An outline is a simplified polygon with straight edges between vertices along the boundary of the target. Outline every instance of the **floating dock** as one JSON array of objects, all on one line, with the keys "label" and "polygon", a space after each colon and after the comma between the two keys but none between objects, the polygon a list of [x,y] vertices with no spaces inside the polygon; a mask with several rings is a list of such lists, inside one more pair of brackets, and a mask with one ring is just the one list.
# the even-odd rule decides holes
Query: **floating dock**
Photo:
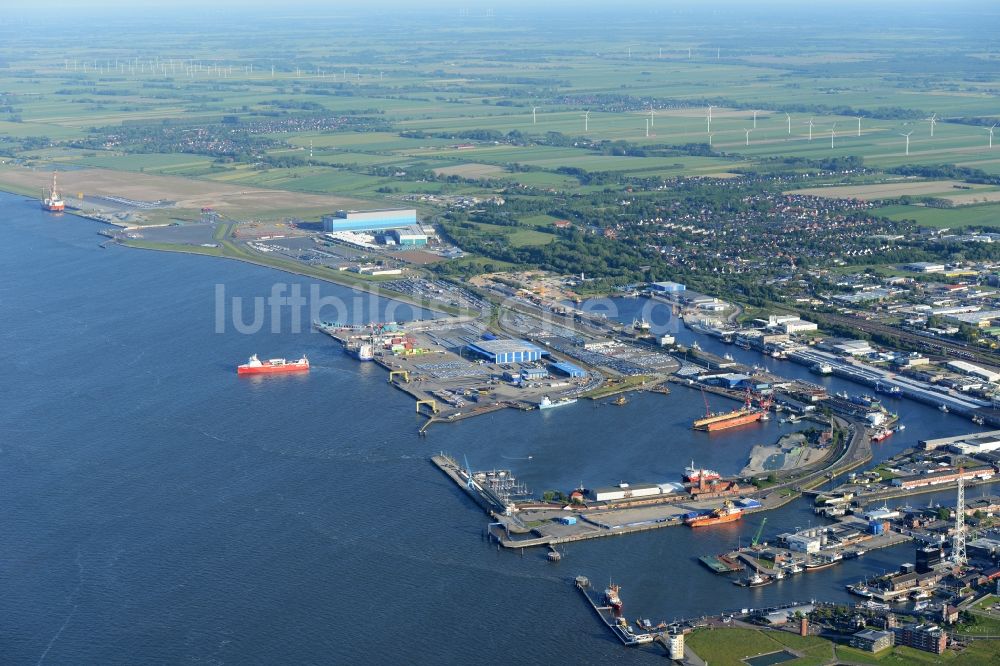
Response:
[{"label": "floating dock", "polygon": [[723,555],[718,556],[714,555],[705,555],[699,557],[699,561],[715,573],[720,574],[727,574],[741,571],[745,568],[737,562]]},{"label": "floating dock", "polygon": [[703,555],[697,559],[699,561],[714,572],[720,574],[735,573],[738,571],[743,571],[743,566],[734,560],[724,555]]}]

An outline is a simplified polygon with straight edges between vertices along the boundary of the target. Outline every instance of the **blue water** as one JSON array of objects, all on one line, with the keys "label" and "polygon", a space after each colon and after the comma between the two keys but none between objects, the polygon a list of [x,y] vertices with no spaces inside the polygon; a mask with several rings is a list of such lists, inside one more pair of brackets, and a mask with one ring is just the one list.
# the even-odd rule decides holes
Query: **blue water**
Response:
[{"label": "blue water", "polygon": [[[421,423],[410,398],[388,386],[380,369],[348,359],[325,335],[294,331],[288,311],[256,334],[216,333],[215,285],[247,300],[270,294],[275,282],[308,290],[309,280],[233,261],[99,246],[99,225],[70,216],[50,217],[18,196],[0,195],[0,339],[9,365],[0,389],[0,484],[1,662],[14,664],[253,663],[455,663],[473,658],[527,662],[636,663],[663,659],[657,649],[623,650],[567,582],[577,574],[621,583],[628,616],[668,619],[789,600],[846,599],[843,584],[908,559],[908,545],[756,590],[739,589],[701,567],[694,558],[750,539],[761,518],[696,533],[679,528],[569,545],[561,564],[548,564],[542,551],[498,552],[481,539],[486,516],[426,460],[439,449],[467,456],[474,468],[509,467],[535,491],[618,482],[674,480],[690,458],[727,474],[739,470],[754,443],[774,440],[790,427],[772,423],[712,437],[689,430],[690,419],[705,410],[700,393],[681,388],[669,396],[643,394],[621,408],[583,403],[543,413],[503,412],[414,434]],[[923,437],[969,431],[969,422],[911,403],[899,403],[909,429],[877,448],[883,457]],[[232,367],[253,352],[266,356],[310,356],[310,375],[239,380]],[[379,300],[324,284],[321,293],[350,301],[354,320],[428,316]],[[768,533],[816,522],[807,503],[801,501],[769,515]],[[785,363],[774,369],[794,375],[797,366]]]}]

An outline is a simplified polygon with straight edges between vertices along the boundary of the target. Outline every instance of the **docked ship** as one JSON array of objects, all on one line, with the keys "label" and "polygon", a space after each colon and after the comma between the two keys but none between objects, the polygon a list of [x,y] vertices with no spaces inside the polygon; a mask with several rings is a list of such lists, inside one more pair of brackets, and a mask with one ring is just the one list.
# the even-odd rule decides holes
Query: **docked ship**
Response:
[{"label": "docked ship", "polygon": [[554,408],[569,405],[578,401],[574,398],[568,398],[556,401],[552,401],[548,396],[543,396],[538,405],[538,409],[542,410]]},{"label": "docked ship", "polygon": [[872,435],[871,440],[873,442],[878,443],[883,441],[892,435],[894,431],[890,428],[886,428],[878,431]]},{"label": "docked ship", "polygon": [[620,613],[623,605],[619,594],[621,586],[610,583],[604,594],[605,603],[612,608],[615,612]]},{"label": "docked ship", "polygon": [[735,506],[732,502],[727,500],[722,507],[714,510],[710,514],[688,517],[684,523],[693,528],[733,522],[741,519],[743,511]]},{"label": "docked ship", "polygon": [[753,575],[746,578],[732,581],[734,584],[745,587],[760,587],[775,582],[772,577],[760,574],[759,572],[755,572]]},{"label": "docked ship", "polygon": [[743,407],[729,412],[714,414],[709,414],[705,417],[694,421],[692,427],[696,430],[711,432],[740,426],[765,420],[770,404],[770,400],[762,400],[759,406],[753,407],[750,394],[748,393]]},{"label": "docked ship", "polygon": [[809,369],[814,373],[821,375],[828,375],[832,374],[833,370],[832,366],[828,363],[816,363]]},{"label": "docked ship", "polygon": [[876,382],[875,389],[876,392],[893,396],[900,396],[902,391],[900,387],[895,385],[885,384],[881,382]]},{"label": "docked ship", "polygon": [[53,173],[51,189],[41,202],[41,206],[43,210],[51,212],[61,212],[65,210],[65,203],[60,196],[57,187],[57,175]]},{"label": "docked ship", "polygon": [[272,374],[302,372],[308,372],[310,368],[309,360],[304,356],[297,360],[291,361],[281,358],[261,361],[255,353],[249,358],[248,362],[237,367],[237,375],[267,374]]},{"label": "docked ship", "polygon": [[370,361],[374,360],[374,346],[368,342],[363,342],[359,343],[353,343],[345,346],[345,352],[354,358],[361,361]]},{"label": "docked ship", "polygon": [[718,472],[709,469],[697,468],[692,460],[691,465],[685,468],[683,479],[686,482],[697,483],[703,479],[706,481],[720,480],[721,476]]},{"label": "docked ship", "polygon": [[846,585],[846,589],[853,594],[870,599],[874,597],[874,594],[866,584],[860,583]]}]

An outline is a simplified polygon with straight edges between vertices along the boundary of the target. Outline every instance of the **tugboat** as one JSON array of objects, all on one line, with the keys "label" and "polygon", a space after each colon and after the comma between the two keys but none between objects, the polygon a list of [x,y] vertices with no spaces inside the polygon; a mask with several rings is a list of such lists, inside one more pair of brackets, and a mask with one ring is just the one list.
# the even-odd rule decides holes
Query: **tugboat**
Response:
[{"label": "tugboat", "polygon": [[628,400],[624,396],[620,396],[610,403],[617,406],[623,406],[628,404]]}]

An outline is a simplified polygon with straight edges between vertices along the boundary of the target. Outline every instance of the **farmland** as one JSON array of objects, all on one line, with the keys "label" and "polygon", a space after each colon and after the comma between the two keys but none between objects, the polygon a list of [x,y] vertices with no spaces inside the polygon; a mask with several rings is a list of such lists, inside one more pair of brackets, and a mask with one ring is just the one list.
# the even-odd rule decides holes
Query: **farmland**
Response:
[{"label": "farmland", "polygon": [[[60,40],[24,42],[13,29],[4,32],[0,137],[0,188],[34,196],[57,169],[66,194],[77,200],[111,196],[173,203],[132,220],[136,224],[196,221],[204,206],[234,220],[312,220],[340,208],[415,207],[472,254],[415,270],[467,275],[482,266],[540,262],[580,273],[584,247],[574,233],[604,235],[586,260],[586,272],[612,280],[644,278],[651,271],[699,283],[698,271],[779,271],[788,252],[821,264],[836,261],[836,246],[821,236],[840,226],[902,233],[921,225],[952,228],[1000,226],[1000,145],[992,149],[988,129],[998,120],[1000,76],[988,52],[955,58],[956,37],[918,22],[904,30],[897,15],[875,14],[887,34],[855,34],[848,18],[830,15],[823,20],[849,37],[830,44],[788,34],[753,16],[744,17],[746,32],[713,35],[698,13],[654,21],[614,15],[627,44],[595,23],[541,10],[530,22],[437,12],[351,13],[305,23],[277,19],[263,35],[249,18],[201,45],[180,28],[143,39],[150,27],[138,21],[128,46],[108,47],[115,29],[92,21],[85,36],[68,47]],[[781,224],[811,246],[804,253],[776,238],[782,250],[766,257],[730,223]],[[812,214],[830,216],[834,226],[808,234],[772,194],[790,191]],[[851,198],[874,202],[887,222],[854,219]],[[681,233],[650,230],[639,211],[648,218],[692,227]],[[508,203],[496,215],[465,210],[498,196]],[[768,219],[739,210],[750,199],[775,207]],[[874,252],[862,233],[844,251]],[[717,183],[720,198],[691,182]],[[419,58],[399,44],[420,43]]]}]

